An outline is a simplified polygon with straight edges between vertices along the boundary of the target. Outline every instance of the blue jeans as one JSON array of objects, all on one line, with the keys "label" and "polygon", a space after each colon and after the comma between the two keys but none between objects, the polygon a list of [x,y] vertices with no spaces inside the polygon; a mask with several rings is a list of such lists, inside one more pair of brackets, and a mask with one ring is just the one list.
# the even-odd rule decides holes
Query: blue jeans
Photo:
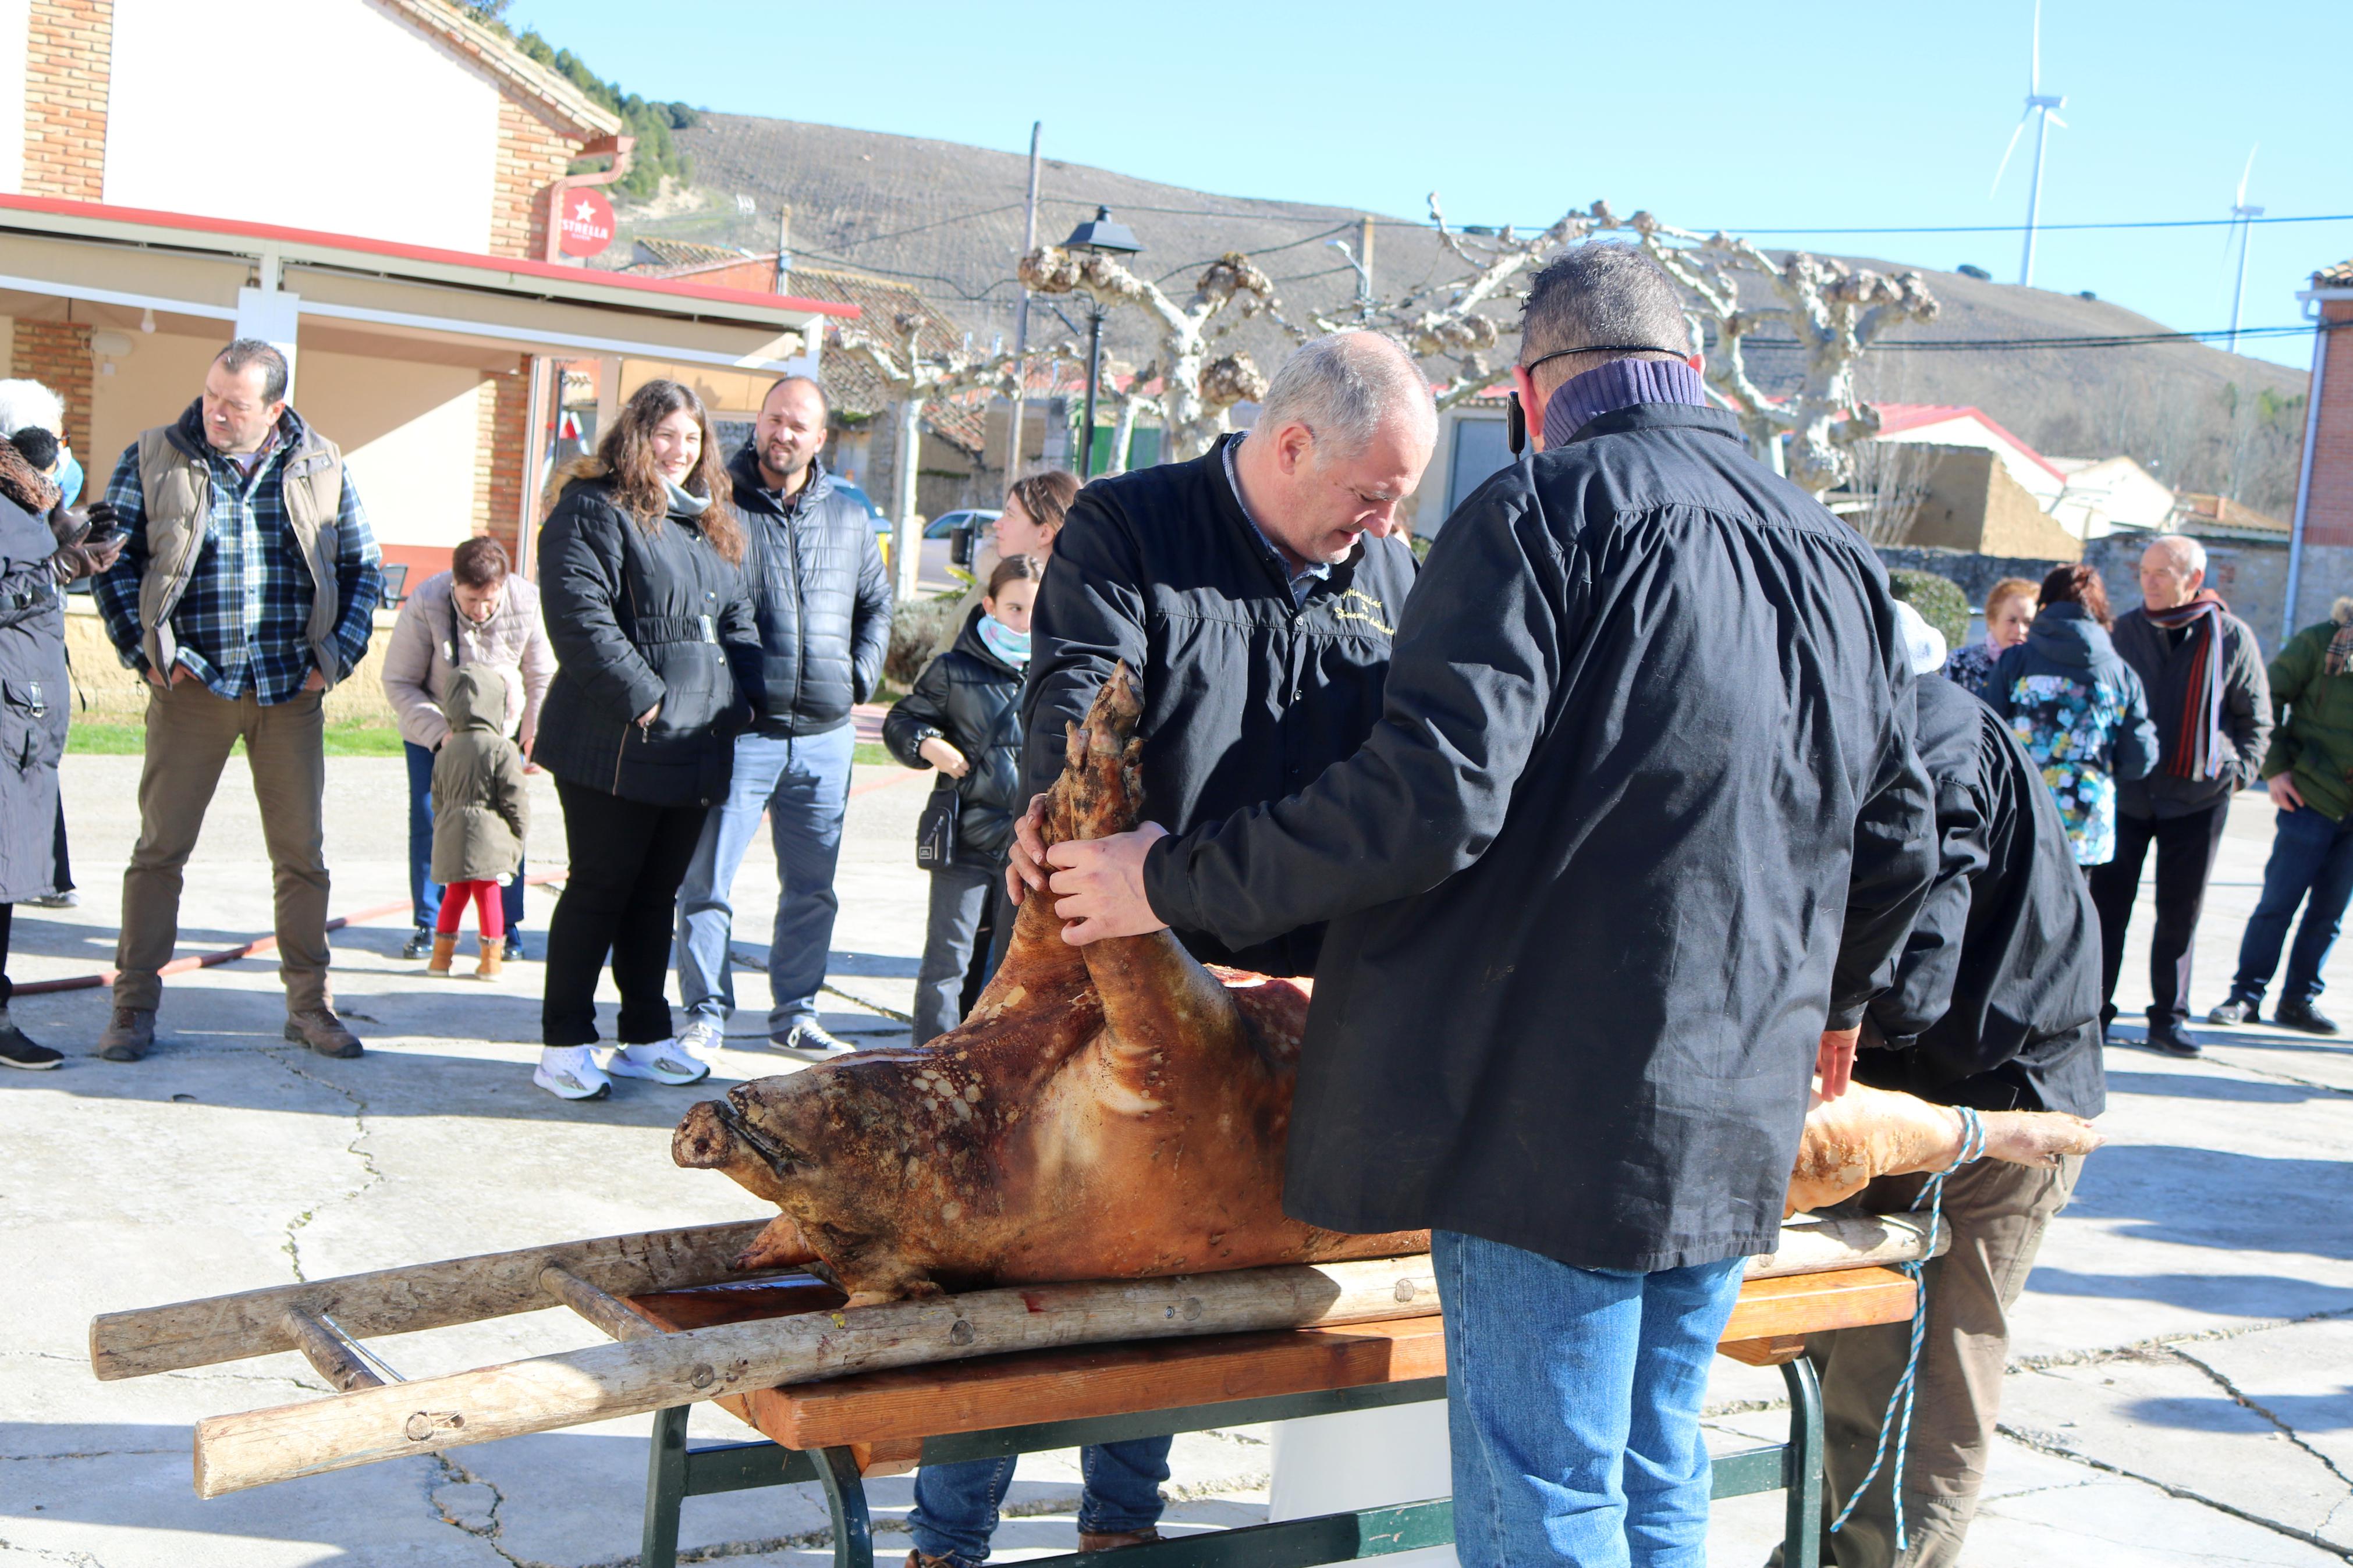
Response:
[{"label": "blue jeans", "polygon": [[733,777],[725,802],[711,811],[679,895],[677,963],[681,1004],[689,1013],[715,1024],[731,1015],[735,1005],[728,952],[733,926],[732,885],[764,813],[767,814],[781,887],[766,964],[773,995],[768,1031],[776,1039],[817,1016],[816,996],[828,968],[831,935],[839,906],[834,882],[855,746],[855,728],[847,722],[836,731],[797,739],[746,733],[735,741]]},{"label": "blue jeans", "polygon": [[[990,1542],[1013,1477],[1016,1457],[923,1467],[917,1476],[909,1528],[917,1548],[927,1556],[950,1559],[963,1568],[973,1568],[989,1556]],[[1080,1451],[1084,1485],[1077,1528],[1091,1534],[1135,1531],[1155,1527],[1164,1508],[1157,1487],[1169,1476],[1168,1458],[1173,1437],[1158,1436],[1085,1447]]]},{"label": "blue jeans", "polygon": [[[415,925],[427,929],[436,925],[442,899],[443,887],[430,880],[433,815],[431,800],[431,780],[435,752],[412,742],[404,742],[410,796],[408,835],[410,882]],[[524,899],[523,864],[519,860],[513,879],[501,889],[505,930],[511,933],[518,931],[522,921]]]},{"label": "blue jeans", "polygon": [[1704,1568],[1711,1471],[1699,1422],[1711,1360],[1742,1284],[1741,1258],[1646,1274],[1581,1268],[1476,1237],[1435,1230],[1431,1255],[1444,1312],[1458,1556],[1466,1568],[1493,1568],[1559,1560],[1587,1568]]},{"label": "blue jeans", "polygon": [[2309,1005],[2324,990],[2320,973],[2337,935],[2348,898],[2353,896],[2353,816],[2339,823],[2307,805],[2279,814],[2259,902],[2243,931],[2233,995],[2259,1005],[2274,973],[2290,924],[2301,901],[2305,910],[2289,958],[2280,1005]]}]

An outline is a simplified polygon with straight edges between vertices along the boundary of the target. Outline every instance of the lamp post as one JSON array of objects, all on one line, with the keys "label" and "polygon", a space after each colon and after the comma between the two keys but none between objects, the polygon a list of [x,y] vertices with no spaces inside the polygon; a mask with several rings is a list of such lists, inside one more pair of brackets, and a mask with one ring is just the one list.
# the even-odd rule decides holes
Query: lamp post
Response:
[{"label": "lamp post", "polygon": [[[1064,243],[1064,250],[1122,258],[1137,254],[1143,248],[1131,229],[1111,218],[1106,205],[1099,205],[1095,216],[1080,224]],[[1089,356],[1079,476],[1082,483],[1091,477],[1098,385],[1101,367],[1101,335],[1105,313],[1101,302],[1089,295]]]}]

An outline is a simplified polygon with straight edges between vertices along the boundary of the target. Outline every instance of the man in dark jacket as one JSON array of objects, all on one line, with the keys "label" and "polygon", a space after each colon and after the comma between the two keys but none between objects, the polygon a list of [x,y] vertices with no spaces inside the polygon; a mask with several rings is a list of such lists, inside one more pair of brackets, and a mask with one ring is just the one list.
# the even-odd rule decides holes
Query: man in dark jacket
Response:
[{"label": "man in dark jacket", "polygon": [[1447,1332],[1459,1554],[1472,1568],[1532,1560],[1685,1564],[1704,1552],[1709,1471],[1698,1421],[1708,1366],[1750,1255],[1773,1248],[1815,1068],[1826,1097],[1842,1092],[1865,1003],[1883,985],[1934,869],[1931,803],[1910,742],[1909,673],[1883,570],[1856,534],[1747,454],[1735,417],[1707,406],[1674,286],[1632,247],[1585,245],[1540,272],[1526,300],[1517,395],[1543,413],[1538,455],[1495,474],[1450,519],[1398,626],[1382,719],[1361,752],[1286,798],[1169,838],[1154,828],[1050,851],[1071,941],[1157,928],[1206,929],[1234,948],[1317,920],[1330,920],[1302,1053],[1286,1169],[1285,1211],[1312,1224],[1358,1233],[1430,1226]]},{"label": "man in dark jacket", "polygon": [[[1437,419],[1425,376],[1396,344],[1369,332],[1341,332],[1303,344],[1276,371],[1250,433],[1225,438],[1202,458],[1097,480],[1082,490],[1057,540],[1032,618],[1032,658],[1025,691],[1027,779],[1035,795],[1062,770],[1066,720],[1082,715],[1121,659],[1140,677],[1145,796],[1157,817],[1182,828],[1281,797],[1356,751],[1378,718],[1392,627],[1415,578],[1410,548],[1393,532],[1398,505],[1416,489],[1434,445]],[[910,1568],[978,1568],[1012,1468],[986,1460],[923,1469],[909,1525],[918,1554]],[[1155,1436],[1084,1449],[1085,1491],[1079,1518],[1082,1551],[1130,1544],[1155,1538],[1170,1440]],[[1242,964],[1286,975],[1312,973],[1322,930],[1304,921],[1261,931],[1240,954]],[[1007,884],[1014,900],[1040,880],[1035,810],[1020,826]],[[1177,933],[1198,958],[1232,963],[1235,953],[1198,923]]]},{"label": "man in dark jacket", "polygon": [[2257,782],[2273,723],[2268,682],[2255,637],[2204,584],[2206,553],[2199,541],[2177,534],[2150,544],[2140,560],[2141,606],[2116,618],[2112,633],[2116,651],[2141,678],[2160,745],[2156,764],[2144,780],[2118,779],[2116,856],[2089,872],[2103,937],[2103,1026],[2113,1021],[2126,936],[2148,850],[2155,846],[2156,921],[2150,941],[2147,1041],[2152,1049],[2176,1056],[2195,1057],[2200,1048],[2187,1030],[2193,937],[2233,794]]},{"label": "man in dark jacket", "polygon": [[818,457],[827,435],[828,405],[818,382],[796,375],[776,383],[765,399],[752,441],[730,461],[734,503],[748,537],[744,569],[753,587],[763,651],[765,696],[752,729],[737,738],[728,797],[712,812],[680,894],[677,949],[681,996],[690,1018],[679,1037],[681,1047],[702,1055],[717,1047],[734,1000],[728,951],[733,921],[732,884],[765,813],[782,883],[768,950],[770,1043],[781,1048],[827,1054],[848,1049],[818,1025],[816,997],[825,975],[838,903],[834,882],[855,742],[850,709],[874,690],[889,643],[892,597],[867,511],[839,489]]},{"label": "man in dark jacket", "polygon": [[[1907,937],[1893,985],[1869,1004],[1855,1079],[1944,1104],[1993,1110],[2057,1110],[2094,1118],[2105,1108],[2100,1042],[2097,920],[2061,818],[2039,770],[1997,715],[1951,681],[1916,681],[1916,746],[1934,789],[1940,861],[1936,881]],[[2083,1161],[2071,1154],[2052,1170],[1981,1160],[1946,1178],[1941,1210],[1953,1247],[1926,1269],[1927,1331],[1921,1352],[1902,1497],[1908,1549],[1896,1552],[1891,1458],[1834,1540],[1840,1568],[1951,1568],[1974,1514],[1995,1429],[2008,1342],[2007,1313],[2021,1290],[2048,1224],[2068,1202]],[[1867,1472],[1910,1342],[1908,1322],[1810,1336],[1808,1350],[1820,1374],[1828,1442],[1826,1515],[1843,1506]],[[1915,1174],[1880,1178],[1858,1200],[1874,1214],[1908,1210],[1927,1178]]]}]

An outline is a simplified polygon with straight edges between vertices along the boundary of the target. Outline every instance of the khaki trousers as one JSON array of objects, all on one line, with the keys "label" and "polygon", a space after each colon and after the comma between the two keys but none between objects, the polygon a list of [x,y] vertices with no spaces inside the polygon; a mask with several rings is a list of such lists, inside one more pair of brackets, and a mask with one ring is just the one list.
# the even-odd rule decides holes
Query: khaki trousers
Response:
[{"label": "khaki trousers", "polygon": [[163,691],[151,687],[140,795],[141,833],[125,873],[113,1002],[119,1006],[153,1011],[160,1006],[162,969],[174,950],[184,872],[234,742],[243,738],[274,879],[276,934],[290,1013],[331,1006],[326,931],[330,882],[323,854],[323,745],[322,693],[307,691],[282,704],[263,706],[250,695],[227,700],[192,679]]},{"label": "khaki trousers", "polygon": [[[1942,1213],[1953,1237],[1952,1249],[1924,1270],[1927,1311],[1904,1479],[1906,1550],[1895,1549],[1892,1489],[1893,1451],[1847,1524],[1833,1537],[1826,1529],[1868,1469],[1890,1397],[1902,1373],[1910,1335],[1909,1321],[1810,1335],[1806,1344],[1821,1383],[1827,1439],[1823,1563],[1841,1568],[1953,1568],[1975,1512],[1995,1431],[2008,1350],[2007,1312],[2021,1293],[2049,1222],[2066,1205],[2082,1167],[2081,1156],[2067,1156],[2059,1169],[2044,1170],[1984,1160],[1954,1173],[1945,1184]],[[1905,1210],[1928,1178],[1914,1174],[1879,1179],[1862,1194],[1862,1207],[1875,1214]]]}]

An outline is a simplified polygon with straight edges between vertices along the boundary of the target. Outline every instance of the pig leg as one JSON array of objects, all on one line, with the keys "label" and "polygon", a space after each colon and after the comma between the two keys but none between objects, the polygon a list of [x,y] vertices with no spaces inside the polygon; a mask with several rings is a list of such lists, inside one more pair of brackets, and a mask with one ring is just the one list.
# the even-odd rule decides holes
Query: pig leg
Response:
[{"label": "pig leg", "polygon": [[[1882,1175],[1947,1170],[1962,1152],[1966,1130],[1959,1111],[1905,1094],[1856,1084],[1835,1101],[1815,1100],[1806,1120],[1784,1214],[1809,1212],[1841,1201]],[[1985,1134],[1984,1158],[2049,1168],[2063,1154],[2090,1152],[2105,1140],[2087,1121],[2063,1112],[1979,1112]]]}]

